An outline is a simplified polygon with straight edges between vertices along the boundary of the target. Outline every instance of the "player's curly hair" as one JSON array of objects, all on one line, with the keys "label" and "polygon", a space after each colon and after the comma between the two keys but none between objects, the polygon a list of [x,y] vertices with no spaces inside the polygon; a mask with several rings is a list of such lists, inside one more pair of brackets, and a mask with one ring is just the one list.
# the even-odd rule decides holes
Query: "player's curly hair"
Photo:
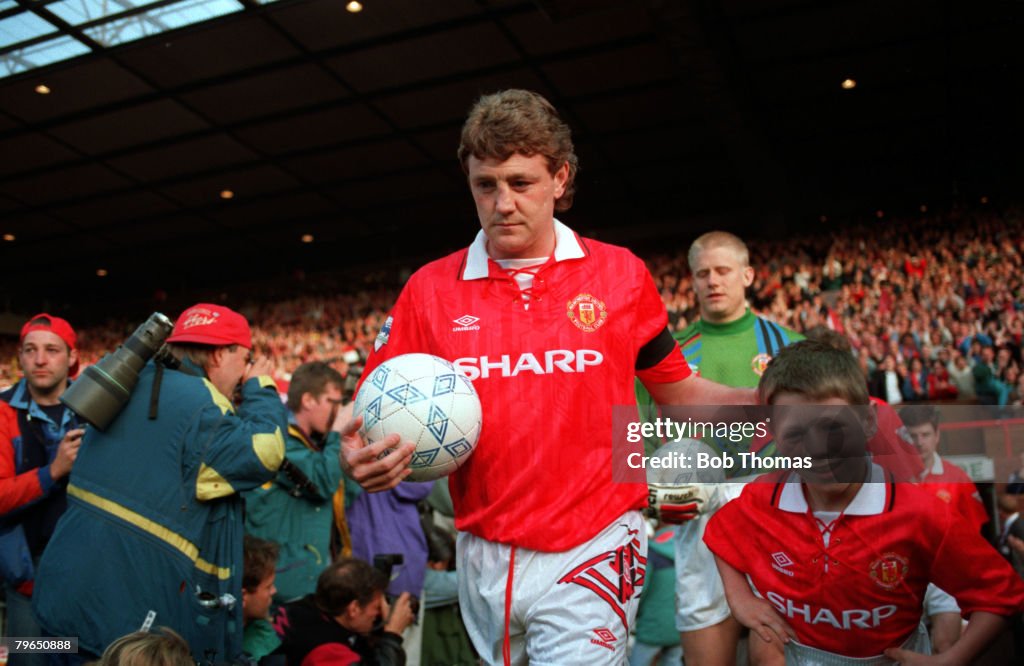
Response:
[{"label": "player's curly hair", "polygon": [[548,163],[549,172],[554,175],[565,163],[570,166],[564,194],[555,202],[555,210],[561,212],[568,210],[573,202],[578,162],[571,137],[571,130],[548,100],[535,92],[518,89],[509,89],[480,97],[471,109],[462,130],[458,154],[463,170],[468,174],[468,160],[471,155],[479,159],[493,158],[503,162],[517,152],[528,157],[538,154],[544,156]]}]

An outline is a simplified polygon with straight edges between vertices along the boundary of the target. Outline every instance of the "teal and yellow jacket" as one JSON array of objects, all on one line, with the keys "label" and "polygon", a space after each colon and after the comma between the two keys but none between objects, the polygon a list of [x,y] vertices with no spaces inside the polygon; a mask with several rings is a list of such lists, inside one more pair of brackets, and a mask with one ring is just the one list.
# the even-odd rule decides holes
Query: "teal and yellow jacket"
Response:
[{"label": "teal and yellow jacket", "polygon": [[228,661],[241,654],[243,626],[241,606],[243,503],[238,492],[254,488],[273,478],[283,458],[287,412],[270,377],[251,378],[241,387],[242,403],[236,408],[192,365],[193,374],[164,370],[158,394],[157,418],[150,419],[155,369],[152,362],[145,367],[127,405],[105,433],[89,427],[70,478],[67,509],[41,559],[33,597],[34,608],[43,628],[53,636],[78,636],[80,649],[100,655],[108,643],[149,623],[168,626],[186,638],[197,660]]},{"label": "teal and yellow jacket", "polygon": [[[275,600],[280,603],[296,600],[314,592],[320,573],[330,564],[332,527],[337,525],[343,544],[348,537],[344,509],[361,490],[357,484],[343,476],[340,463],[340,438],[337,432],[330,432],[322,449],[292,423],[286,436],[286,456],[290,463],[305,475],[313,487],[297,487],[292,479],[282,469],[272,481],[244,494],[246,501],[246,530],[249,534],[279,543],[280,548],[275,585],[277,589]],[[345,500],[335,500],[340,491]]]}]

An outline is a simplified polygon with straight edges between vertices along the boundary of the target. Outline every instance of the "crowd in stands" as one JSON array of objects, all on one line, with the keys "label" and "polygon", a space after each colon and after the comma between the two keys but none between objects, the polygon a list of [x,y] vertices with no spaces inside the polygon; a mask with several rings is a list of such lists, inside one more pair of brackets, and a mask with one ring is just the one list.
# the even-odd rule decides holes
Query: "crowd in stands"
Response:
[{"label": "crowd in stands", "polygon": [[[831,232],[796,235],[780,240],[750,240],[751,264],[758,270],[749,295],[753,309],[785,326],[801,332],[823,324],[847,334],[875,395],[893,404],[916,401],[975,401],[994,404],[1020,404],[1024,398],[1024,377],[1021,372],[1024,329],[1024,272],[1022,210],[1014,208],[1004,212],[985,209],[969,212],[957,210],[910,219],[876,219],[866,223],[838,226]],[[400,288],[377,275],[349,291],[310,286],[311,294],[271,301],[252,299],[238,309],[253,323],[256,348],[273,358],[282,389],[297,365],[314,359],[337,363],[344,375],[355,351],[364,358]],[[697,316],[697,306],[681,240],[678,252],[648,257],[648,263],[668,309],[672,330],[681,330]],[[133,330],[133,322],[116,320],[80,331],[83,368],[114,348]],[[0,386],[17,380],[16,339],[0,341]]]},{"label": "crowd in stands", "polygon": [[[1024,290],[1021,210],[1015,209],[1001,215],[992,211],[960,212],[902,220],[880,220],[839,229],[828,235],[795,236],[784,240],[750,242],[751,263],[758,270],[749,295],[753,309],[784,325],[802,332],[823,324],[847,334],[875,395],[895,404],[910,401],[976,400],[988,403],[1020,403],[1024,393],[1021,377],[1021,348],[1024,331]],[[676,330],[684,328],[696,315],[697,307],[683,252],[651,259],[650,265]]]}]

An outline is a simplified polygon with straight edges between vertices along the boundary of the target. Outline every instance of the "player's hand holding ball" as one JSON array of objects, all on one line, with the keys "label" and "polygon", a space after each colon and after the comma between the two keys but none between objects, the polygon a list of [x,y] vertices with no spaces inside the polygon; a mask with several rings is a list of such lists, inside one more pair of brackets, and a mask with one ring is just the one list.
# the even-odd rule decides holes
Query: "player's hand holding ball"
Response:
[{"label": "player's hand holding ball", "polygon": [[413,442],[403,441],[396,433],[371,444],[364,439],[360,432],[363,422],[362,417],[357,417],[350,421],[340,430],[341,440],[340,462],[343,472],[358,483],[366,492],[377,492],[394,488],[411,473],[409,466],[415,447]]},{"label": "player's hand holding ball", "polygon": [[[343,430],[343,469],[367,491],[389,489],[403,480],[426,481],[446,476],[465,463],[476,446],[482,427],[482,412],[479,399],[471,382],[447,360],[427,354],[403,354],[383,362],[366,375],[354,402],[353,413],[357,418]],[[385,465],[374,465],[373,456],[380,458],[377,462]]]}]

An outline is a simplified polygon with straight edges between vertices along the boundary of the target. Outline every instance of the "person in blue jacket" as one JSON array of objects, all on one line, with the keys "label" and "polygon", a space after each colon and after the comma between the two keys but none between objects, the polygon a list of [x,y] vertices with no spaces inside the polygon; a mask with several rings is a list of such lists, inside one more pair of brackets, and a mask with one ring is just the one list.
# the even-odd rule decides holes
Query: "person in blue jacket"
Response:
[{"label": "person in blue jacket", "polygon": [[[268,359],[253,360],[251,329],[243,316],[221,305],[198,304],[183,312],[167,340],[170,353],[182,362],[176,371],[151,362],[145,366],[124,409],[105,432],[90,427],[84,437],[67,491],[68,505],[40,562],[33,598],[35,612],[44,631],[53,636],[78,636],[80,652],[51,659],[51,663],[82,663],[99,654],[117,637],[153,626],[167,626],[185,637],[197,662],[230,661],[242,653],[243,504],[238,492],[256,487],[273,478],[283,458],[287,414],[271,377]],[[241,400],[237,407],[230,398],[240,385]]]}]

